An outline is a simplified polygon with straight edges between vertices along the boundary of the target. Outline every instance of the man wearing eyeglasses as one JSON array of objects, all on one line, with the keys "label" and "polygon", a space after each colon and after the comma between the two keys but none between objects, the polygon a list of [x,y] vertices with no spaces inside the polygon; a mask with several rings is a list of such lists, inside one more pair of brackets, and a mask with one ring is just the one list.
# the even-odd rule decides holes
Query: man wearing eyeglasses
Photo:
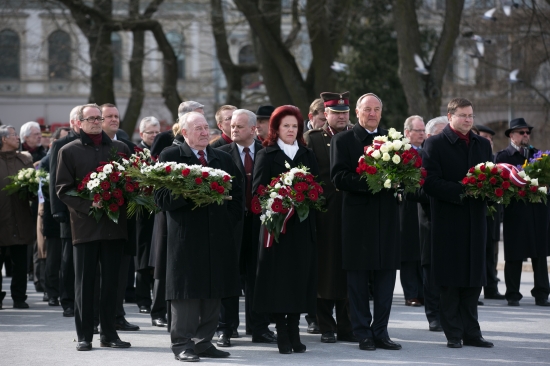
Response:
[{"label": "man wearing eyeglasses", "polygon": [[100,107],[95,104],[85,104],[78,109],[77,116],[80,129],[80,137],[59,149],[57,171],[56,192],[60,199],[67,205],[70,215],[74,253],[75,289],[75,322],[78,342],[76,347],[78,351],[91,351],[94,328],[94,294],[96,267],[100,264],[101,290],[99,309],[101,328],[100,343],[101,347],[128,348],[130,344],[119,339],[115,326],[115,320],[118,282],[120,265],[125,241],[128,239],[126,220],[126,206],[122,205],[118,223],[114,223],[105,214],[98,222],[89,214],[92,207],[99,207],[97,202],[68,194],[69,191],[76,190],[82,178],[98,167],[100,163],[111,160],[112,150],[129,155],[131,151],[123,142],[111,140],[102,130],[102,116]]},{"label": "man wearing eyeglasses", "polygon": [[[548,210],[546,205],[542,203],[532,203],[520,201],[513,201],[504,208],[503,231],[505,266],[504,273],[507,290],[505,295],[509,306],[519,306],[519,302],[522,298],[520,291],[520,284],[522,268],[524,258],[531,258],[534,275],[534,286],[531,293],[535,300],[535,304],[539,306],[550,306],[548,299],[550,291],[547,262],[548,250]],[[517,118],[510,121],[509,128],[505,131],[505,135],[510,138],[510,145],[505,149],[497,153],[496,163],[508,163],[515,166],[522,165],[531,158],[538,150],[530,145],[530,135],[533,127],[527,124],[524,118]]]},{"label": "man wearing eyeglasses", "polygon": [[423,187],[426,194],[430,196],[432,252],[431,267],[435,285],[440,286],[440,315],[441,325],[447,339],[447,348],[460,348],[464,345],[479,347],[493,347],[492,343],[483,339],[478,320],[477,305],[482,286],[486,285],[486,203],[482,200],[471,197],[463,197],[464,188],[460,182],[471,166],[491,160],[492,153],[489,141],[471,132],[474,120],[473,105],[468,99],[456,98],[449,102],[447,116],[449,123],[440,134],[433,136],[425,141],[423,151],[424,155],[423,164],[428,173]]},{"label": "man wearing eyeglasses", "polygon": [[218,127],[222,132],[221,137],[211,143],[210,146],[214,148],[218,148],[221,146],[232,143],[231,134],[231,123],[233,111],[237,110],[237,107],[230,105],[222,105],[218,110],[215,115],[216,122]]}]

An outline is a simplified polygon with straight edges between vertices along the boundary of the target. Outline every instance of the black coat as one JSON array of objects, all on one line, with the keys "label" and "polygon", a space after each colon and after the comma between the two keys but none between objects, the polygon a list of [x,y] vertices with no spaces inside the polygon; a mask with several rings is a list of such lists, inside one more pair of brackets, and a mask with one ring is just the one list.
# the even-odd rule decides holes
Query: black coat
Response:
[{"label": "black coat", "polygon": [[[172,146],[174,139],[175,139],[172,130],[168,130],[160,133],[155,138],[153,142],[152,146],[150,150],[151,152],[151,156],[156,157],[167,147]],[[175,138],[179,141],[183,143],[184,139],[180,134]]]},{"label": "black coat", "polygon": [[419,226],[419,217],[417,200],[409,199],[411,195],[407,195],[407,199],[405,199],[399,207],[400,219],[401,245],[401,262],[414,261],[419,261],[421,258],[421,254]]},{"label": "black coat", "polygon": [[[135,266],[136,270],[145,269],[155,267],[153,266],[149,265],[152,239],[155,217],[155,213],[151,214],[145,213],[144,215],[136,216],[136,249]],[[139,148],[146,148],[150,150],[150,147],[146,145],[142,140],[138,145]]]},{"label": "black coat", "polygon": [[[43,218],[43,223],[42,236],[49,238],[59,238],[61,233],[60,230],[60,224],[54,220],[51,210],[49,187],[47,191],[43,189],[43,196],[44,198],[42,220]],[[50,169],[50,160],[51,154],[47,154],[46,156],[42,158],[40,164],[40,168],[51,174]]]},{"label": "black coat", "polygon": [[[426,266],[431,264],[431,217],[430,200],[422,187],[421,187],[415,196],[417,203],[419,230],[420,255],[421,265]],[[425,157],[424,150],[420,150],[420,154],[423,160]]]},{"label": "black coat", "polygon": [[441,133],[427,139],[424,144],[425,157],[422,163],[428,172],[423,189],[430,197],[432,240],[432,258],[431,265],[436,285],[442,286],[465,287],[477,287],[486,285],[486,203],[480,199],[468,198],[460,199],[464,191],[461,181],[471,167],[483,162],[491,161],[491,147],[488,140],[470,132],[469,136],[470,140],[469,146],[454,133],[448,124]]},{"label": "black coat", "polygon": [[[228,153],[207,147],[206,152],[209,167],[221,169],[233,176],[230,194],[233,199],[226,201],[221,205],[213,204],[193,209],[194,204],[181,197],[175,199],[169,189],[161,188],[154,193],[157,204],[166,214],[168,239],[167,244],[166,299],[216,299],[238,295],[240,291],[238,279],[238,256],[237,247],[233,237],[233,231],[241,217],[244,207],[242,192],[242,177]],[[159,157],[160,162],[171,161],[181,163],[201,165],[199,161],[188,145],[185,143],[175,148],[164,150]]]},{"label": "black coat", "polygon": [[[512,200],[510,204],[504,208],[503,229],[503,235],[505,256],[505,260],[521,260],[525,258],[538,258],[548,256],[548,225],[549,219],[547,206],[542,203],[532,203]],[[506,163],[514,165],[522,165],[525,160],[524,156],[518,152],[515,148],[510,145],[505,149],[497,153],[496,160],[497,163]],[[531,158],[538,150],[532,148],[528,157]]]},{"label": "black coat", "polygon": [[[343,269],[348,270],[391,270],[400,268],[401,257],[398,202],[394,196],[394,190],[383,189],[378,194],[371,194],[366,179],[361,179],[356,170],[360,156],[364,155],[364,147],[372,144],[374,137],[368,133],[360,124],[356,124],[351,130],[339,133],[333,137],[331,144],[331,178],[337,189],[343,192],[342,220],[343,244]],[[388,131],[378,127],[378,135],[386,135]]]},{"label": "black coat", "polygon": [[316,217],[318,260],[318,288],[317,293],[319,298],[332,299],[347,299],[347,274],[342,267],[342,192],[338,191],[330,179],[330,147],[332,136],[327,124],[323,128],[313,129],[304,134],[304,138],[309,148],[313,150],[319,165],[319,181],[323,183],[323,195],[326,199],[325,204],[326,212],[317,212]]},{"label": "black coat", "polygon": [[223,138],[221,137],[210,143],[210,146],[214,148],[219,148],[223,146],[228,145],[228,142]]},{"label": "black coat", "polygon": [[[125,242],[123,254],[125,255],[136,256],[137,236],[137,226],[136,217],[135,215],[130,218],[127,218],[127,222],[128,240]],[[123,130],[119,130],[116,135],[117,136],[117,140],[123,143],[129,148],[130,154],[134,154],[134,149],[137,145],[121,136],[124,136],[119,133]]]},{"label": "black coat", "polygon": [[[287,223],[285,234],[280,234],[278,242],[273,241],[273,246],[269,248],[264,247],[263,241],[260,241],[258,267],[254,298],[254,310],[259,312],[278,313],[310,313],[316,311],[317,283],[317,257],[315,223],[315,211],[311,209],[308,218],[300,222],[297,214],[293,215]],[[319,174],[317,162],[312,151],[301,144],[293,160],[288,157],[276,144],[259,151],[256,157],[253,186],[253,191],[256,192],[259,185],[267,186],[273,178],[289,170],[285,166],[285,162],[289,163],[292,168],[302,164],[310,169],[310,173],[315,176]]]}]

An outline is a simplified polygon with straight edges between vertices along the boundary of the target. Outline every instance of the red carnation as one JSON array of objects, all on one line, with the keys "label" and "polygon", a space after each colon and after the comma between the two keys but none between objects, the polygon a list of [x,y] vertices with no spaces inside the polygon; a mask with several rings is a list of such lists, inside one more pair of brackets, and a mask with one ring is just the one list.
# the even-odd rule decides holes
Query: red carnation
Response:
[{"label": "red carnation", "polygon": [[508,189],[510,186],[510,182],[508,181],[503,181],[502,186],[503,189]]},{"label": "red carnation", "polygon": [[96,170],[98,172],[103,172],[103,166],[99,166]]},{"label": "red carnation", "polygon": [[299,192],[299,193],[296,194],[295,199],[298,202],[302,202],[305,198],[304,194]]},{"label": "red carnation", "polygon": [[190,174],[190,170],[191,169],[187,168],[183,170],[182,169],[182,174],[185,178],[186,177]]},{"label": "red carnation", "polygon": [[526,195],[526,191],[524,190],[520,190],[519,189],[518,194],[520,197],[525,197]]},{"label": "red carnation", "polygon": [[363,173],[362,172],[361,168],[359,165],[356,169],[356,173],[359,174]]},{"label": "red carnation", "polygon": [[499,188],[496,188],[495,191],[495,195],[498,197],[502,197],[504,193],[503,189]]},{"label": "red carnation", "polygon": [[106,181],[104,181],[100,183],[100,187],[104,190],[108,190],[110,187],[110,182]]},{"label": "red carnation", "polygon": [[118,182],[119,181],[119,177],[118,173],[114,172],[109,175],[109,177],[110,181],[114,182]]},{"label": "red carnation", "polygon": [[295,177],[299,178],[303,178],[304,176],[305,175],[301,172],[297,172],[296,174],[295,172]]},{"label": "red carnation", "polygon": [[359,164],[363,164],[365,161],[363,157],[362,156],[359,160]]},{"label": "red carnation", "polygon": [[111,199],[111,193],[107,191],[104,191],[102,194],[102,196],[103,200],[107,201]]},{"label": "red carnation", "polygon": [[207,178],[209,175],[209,173],[207,172],[202,172],[202,176],[203,178]]},{"label": "red carnation", "polygon": [[217,192],[221,194],[223,194],[225,192],[225,188],[222,186],[218,186],[217,188]]},{"label": "red carnation", "polygon": [[279,179],[277,178],[274,179],[270,182],[270,186],[273,187],[277,184]]},{"label": "red carnation", "polygon": [[198,185],[202,184],[202,179],[200,177],[196,177],[198,178],[195,178],[195,183]]},{"label": "red carnation", "polygon": [[124,198],[120,197],[122,198],[118,198],[117,200],[117,204],[118,206],[122,206],[124,203]]},{"label": "red carnation", "polygon": [[117,198],[121,198],[122,196],[122,190],[118,188],[117,188],[115,189],[114,189],[112,193],[113,197]]},{"label": "red carnation", "polygon": [[[126,154],[122,152],[118,152],[117,155],[118,155],[125,159],[129,159],[128,158],[127,154]],[[136,149],[136,148],[137,147],[133,148]]]},{"label": "red carnation", "polygon": [[99,202],[101,199],[101,195],[97,193],[94,195],[94,202]]},{"label": "red carnation", "polygon": [[312,189],[308,191],[308,198],[312,201],[317,201],[318,197],[318,194],[316,190]]},{"label": "red carnation", "polygon": [[168,173],[168,175],[171,171],[171,167],[170,166],[166,166],[165,169],[166,173]]},{"label": "red carnation", "polygon": [[218,183],[214,181],[215,182],[211,182],[210,187],[212,190],[216,190],[217,189],[219,185]]},{"label": "red carnation", "polygon": [[227,182],[232,178],[228,175],[224,175],[223,178],[223,182]]},{"label": "red carnation", "polygon": [[119,210],[119,206],[115,203],[113,203],[108,206],[108,207],[111,212],[117,212]]},{"label": "red carnation", "polygon": [[133,184],[129,183],[126,183],[125,186],[125,190],[128,192],[132,192],[134,191],[134,187]]},{"label": "red carnation", "polygon": [[495,185],[497,183],[497,179],[495,177],[491,177],[489,180],[489,183],[493,185]]}]

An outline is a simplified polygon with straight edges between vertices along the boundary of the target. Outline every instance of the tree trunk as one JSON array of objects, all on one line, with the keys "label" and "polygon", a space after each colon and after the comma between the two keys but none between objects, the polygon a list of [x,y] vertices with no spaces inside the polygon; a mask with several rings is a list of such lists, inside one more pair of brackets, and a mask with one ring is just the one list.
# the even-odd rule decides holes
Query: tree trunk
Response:
[{"label": "tree trunk", "polygon": [[133,42],[132,57],[129,63],[130,74],[131,94],[122,122],[122,127],[131,138],[141,111],[145,95],[143,81],[143,75],[142,71],[144,58],[144,53],[145,31],[133,31]]}]

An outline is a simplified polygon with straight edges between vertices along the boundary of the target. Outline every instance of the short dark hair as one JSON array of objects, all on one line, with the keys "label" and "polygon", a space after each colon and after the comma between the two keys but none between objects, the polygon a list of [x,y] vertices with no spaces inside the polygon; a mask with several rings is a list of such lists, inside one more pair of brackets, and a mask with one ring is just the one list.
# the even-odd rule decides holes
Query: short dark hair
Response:
[{"label": "short dark hair", "polygon": [[77,114],[78,120],[82,120],[84,118],[83,115],[83,110],[88,107],[93,108],[97,108],[100,112],[102,115],[102,111],[101,107],[94,103],[89,103],[91,104],[86,104],[82,105],[78,108],[78,112]]},{"label": "short dark hair", "polygon": [[69,132],[70,130],[70,128],[66,127],[59,127],[61,128],[57,128],[52,135],[52,139],[56,140],[60,138],[61,132],[64,131]]},{"label": "short dark hair", "polygon": [[304,126],[303,119],[302,115],[298,107],[291,105],[286,105],[278,107],[274,110],[271,116],[269,124],[269,132],[267,137],[263,143],[264,146],[272,146],[277,144],[278,137],[278,130],[280,126],[282,119],[287,116],[293,116],[297,119],[298,125],[298,130],[296,139],[300,143],[305,146],[305,142],[303,138],[303,130]]},{"label": "short dark hair", "polygon": [[473,108],[473,104],[468,99],[462,98],[454,98],[448,103],[448,107],[447,108],[448,114],[454,114],[454,113],[458,108],[462,108],[470,106]]}]

